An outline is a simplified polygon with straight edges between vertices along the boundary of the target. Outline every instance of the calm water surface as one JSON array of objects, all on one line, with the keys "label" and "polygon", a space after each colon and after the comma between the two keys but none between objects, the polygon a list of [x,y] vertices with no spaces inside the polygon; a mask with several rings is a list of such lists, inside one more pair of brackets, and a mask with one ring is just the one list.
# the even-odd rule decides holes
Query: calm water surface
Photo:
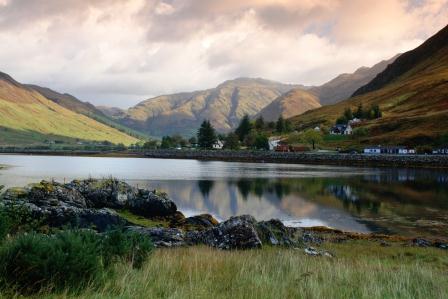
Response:
[{"label": "calm water surface", "polygon": [[407,235],[428,235],[448,237],[448,171],[400,169],[374,169],[324,166],[257,163],[207,162],[188,160],[45,156],[0,155],[0,164],[9,165],[6,169],[0,170],[0,185],[10,186],[21,186],[44,179],[54,179],[60,182],[91,177],[98,178],[113,176],[125,180],[132,185],[165,191],[176,203],[181,211],[188,215],[203,213],[209,213],[222,220],[234,215],[251,214],[259,220],[278,218],[290,226],[307,226],[324,225],[345,230],[364,232],[376,232]]}]

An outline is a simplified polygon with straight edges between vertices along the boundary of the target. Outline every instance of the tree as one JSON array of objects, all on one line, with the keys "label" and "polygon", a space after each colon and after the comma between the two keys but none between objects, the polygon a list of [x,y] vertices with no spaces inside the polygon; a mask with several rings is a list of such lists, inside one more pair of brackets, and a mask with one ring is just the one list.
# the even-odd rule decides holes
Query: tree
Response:
[{"label": "tree", "polygon": [[352,120],[353,118],[353,114],[351,108],[346,108],[344,112],[344,116],[347,121]]},{"label": "tree", "polygon": [[315,149],[315,145],[320,143],[324,141],[323,140],[321,133],[312,129],[309,129],[302,133],[302,137],[305,142],[311,144],[312,144],[313,149]]},{"label": "tree", "polygon": [[375,119],[380,118],[382,117],[382,113],[380,109],[379,105],[373,105],[372,107],[373,115]]},{"label": "tree", "polygon": [[166,149],[173,148],[174,146],[174,144],[172,138],[169,136],[163,136],[162,138],[161,147],[162,149]]},{"label": "tree", "polygon": [[248,147],[254,147],[257,135],[255,131],[251,130],[247,136],[245,137],[244,141],[244,145]]},{"label": "tree", "polygon": [[239,125],[235,131],[235,133],[238,135],[240,142],[241,140],[242,142],[252,129],[252,125],[250,121],[249,116],[246,114],[241,120]]},{"label": "tree", "polygon": [[270,130],[274,130],[276,127],[276,122],[272,121],[271,121],[267,123],[267,128],[272,129]]},{"label": "tree", "polygon": [[255,121],[255,128],[258,130],[263,130],[265,127],[265,122],[263,117],[261,116],[259,116]]},{"label": "tree", "polygon": [[347,118],[344,116],[339,117],[336,121],[336,124],[347,124],[348,122]]},{"label": "tree", "polygon": [[276,131],[279,133],[283,133],[285,130],[285,121],[283,117],[281,116],[280,116],[277,121],[276,126]]},{"label": "tree", "polygon": [[157,144],[158,145],[156,140],[153,140],[151,139],[147,141],[143,144],[142,148],[146,150],[155,149],[157,148]]},{"label": "tree", "polygon": [[262,134],[257,134],[256,138],[255,139],[254,146],[256,149],[269,150],[269,141],[267,136],[261,133]]},{"label": "tree", "polygon": [[206,149],[212,149],[214,144],[217,140],[216,134],[215,130],[211,124],[208,120],[204,120],[199,129],[197,135],[198,143],[199,147]]},{"label": "tree", "polygon": [[192,136],[188,141],[190,145],[196,145],[197,144],[197,140],[195,136]]},{"label": "tree", "polygon": [[284,131],[287,132],[291,132],[293,128],[292,122],[288,119],[286,121],[285,119],[284,125],[285,123]]},{"label": "tree", "polygon": [[224,141],[224,148],[226,149],[235,150],[239,149],[240,145],[239,144],[239,138],[237,134],[232,132],[228,134]]},{"label": "tree", "polygon": [[354,114],[355,117],[359,119],[363,119],[364,117],[364,115],[363,106],[361,102],[358,106],[357,110]]},{"label": "tree", "polygon": [[287,140],[289,144],[297,144],[302,142],[302,138],[301,134],[297,132],[294,132],[289,135]]}]

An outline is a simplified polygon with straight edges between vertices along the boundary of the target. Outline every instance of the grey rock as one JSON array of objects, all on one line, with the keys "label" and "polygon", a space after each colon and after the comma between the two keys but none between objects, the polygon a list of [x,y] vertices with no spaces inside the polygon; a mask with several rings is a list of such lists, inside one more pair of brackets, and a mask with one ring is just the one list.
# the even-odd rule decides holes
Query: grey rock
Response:
[{"label": "grey rock", "polygon": [[147,228],[135,226],[130,226],[126,228],[127,230],[142,234],[150,237],[156,247],[176,247],[188,245],[185,234],[182,230],[175,228]]},{"label": "grey rock", "polygon": [[201,243],[221,249],[241,249],[262,248],[262,242],[259,237],[256,230],[256,219],[249,215],[244,215],[242,216],[231,217],[229,220],[221,223],[217,226],[208,230],[194,234],[189,234],[190,238],[194,238],[193,243]]},{"label": "grey rock", "polygon": [[128,199],[126,206],[130,210],[134,213],[145,217],[166,216],[173,215],[177,211],[177,207],[173,201],[166,197],[162,195],[158,195],[153,192],[147,190],[139,189],[138,192],[138,196]]}]

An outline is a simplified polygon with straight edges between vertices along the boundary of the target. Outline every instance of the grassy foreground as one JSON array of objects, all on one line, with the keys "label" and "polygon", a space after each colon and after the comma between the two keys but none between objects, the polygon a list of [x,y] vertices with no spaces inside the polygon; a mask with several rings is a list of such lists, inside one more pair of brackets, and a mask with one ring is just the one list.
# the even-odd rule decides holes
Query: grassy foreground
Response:
[{"label": "grassy foreground", "polygon": [[[377,243],[362,241],[352,241],[341,244],[326,244],[322,247],[335,254],[335,258],[321,257],[312,257],[305,255],[302,249],[265,248],[261,250],[235,251],[227,252],[204,247],[196,247],[172,249],[158,249],[141,270],[135,270],[129,265],[121,264],[117,269],[117,275],[100,289],[86,289],[76,296],[80,298],[269,298],[448,298],[448,251],[431,248],[404,247],[399,244],[384,248]],[[48,298],[72,298],[70,294],[57,294]]]}]

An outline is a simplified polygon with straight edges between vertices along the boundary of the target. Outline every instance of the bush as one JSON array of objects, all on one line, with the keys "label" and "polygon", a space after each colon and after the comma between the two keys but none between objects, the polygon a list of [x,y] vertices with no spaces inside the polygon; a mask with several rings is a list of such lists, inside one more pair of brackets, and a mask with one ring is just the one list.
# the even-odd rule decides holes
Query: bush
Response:
[{"label": "bush", "polygon": [[140,267],[146,259],[153,247],[149,239],[143,236],[119,230],[109,232],[103,235],[87,230],[76,230],[74,231],[62,231],[52,235],[47,235],[34,233],[24,234],[5,242],[0,250],[0,285],[2,289],[23,294],[30,294],[42,291],[65,290],[65,289],[74,291],[83,289],[88,285],[99,285],[110,272],[112,263],[123,259],[132,262],[134,266]]},{"label": "bush", "polygon": [[117,259],[121,259],[132,263],[133,267],[140,269],[144,262],[152,251],[154,247],[151,241],[146,237],[140,234],[133,232],[124,232],[120,230],[115,230],[107,233],[104,237],[102,243],[102,253],[104,257],[104,261],[106,266],[113,262]]}]

